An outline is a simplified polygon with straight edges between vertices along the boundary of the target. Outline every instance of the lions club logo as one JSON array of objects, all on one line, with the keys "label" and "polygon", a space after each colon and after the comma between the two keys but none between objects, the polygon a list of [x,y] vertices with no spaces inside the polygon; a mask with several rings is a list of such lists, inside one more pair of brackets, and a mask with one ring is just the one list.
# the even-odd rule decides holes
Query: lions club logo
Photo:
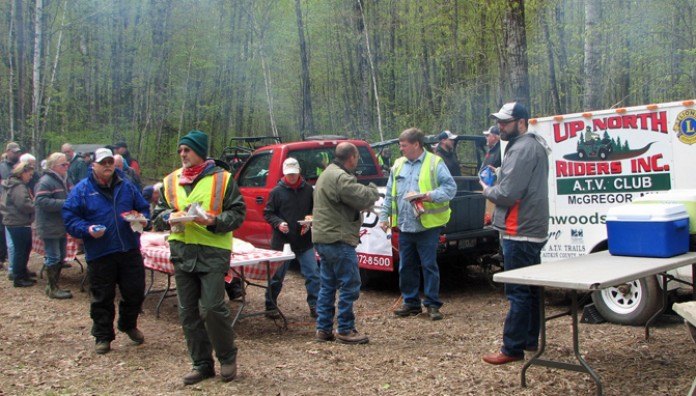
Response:
[{"label": "lions club logo", "polygon": [[682,142],[690,145],[696,143],[696,109],[689,109],[681,112],[678,115],[673,128],[677,135],[677,138]]}]

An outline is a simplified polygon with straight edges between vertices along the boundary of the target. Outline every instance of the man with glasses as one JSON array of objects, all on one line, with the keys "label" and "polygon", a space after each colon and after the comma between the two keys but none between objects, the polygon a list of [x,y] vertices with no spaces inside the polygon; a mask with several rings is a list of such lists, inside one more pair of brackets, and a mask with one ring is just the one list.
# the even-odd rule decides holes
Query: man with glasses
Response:
[{"label": "man with glasses", "polygon": [[[399,227],[399,284],[403,300],[402,306],[394,311],[395,316],[406,317],[422,314],[422,305],[426,307],[430,320],[444,319],[440,309],[443,304],[439,297],[440,275],[437,260],[437,249],[441,230],[449,222],[451,211],[448,203],[456,196],[457,186],[443,159],[439,156],[432,154],[424,149],[424,134],[419,128],[408,128],[399,135],[399,147],[403,156],[395,161],[387,183],[385,198],[380,216],[380,225],[385,232],[390,227]],[[409,198],[413,194],[419,195],[421,211],[416,212]],[[421,301],[419,290],[421,280],[421,270],[423,274],[424,297]],[[450,138],[445,135],[445,140]]]},{"label": "man with glasses", "polygon": [[115,290],[118,284],[120,293],[118,329],[126,334],[135,344],[142,344],[145,340],[143,334],[137,327],[137,321],[144,298],[145,280],[143,261],[140,251],[140,234],[133,231],[129,223],[124,219],[123,214],[142,214],[146,219],[150,217],[149,204],[142,196],[139,190],[115,168],[113,155],[110,149],[100,148],[95,151],[95,159],[89,176],[77,184],[70,193],[62,209],[63,218],[68,233],[83,240],[88,269],[91,298],[90,315],[93,321],[92,334],[95,338],[95,353],[104,354],[110,351],[115,335],[113,327]]},{"label": "man with glasses", "polygon": [[[229,307],[225,300],[225,277],[230,267],[230,259],[233,240],[232,232],[242,224],[246,213],[246,206],[232,175],[208,158],[208,135],[194,129],[178,141],[178,154],[183,166],[164,178],[159,202],[154,212],[156,229],[171,229],[169,240],[171,260],[174,265],[179,307],[179,315],[192,364],[192,370],[182,378],[184,385],[191,385],[215,376],[214,352],[220,363],[220,375],[224,382],[233,380],[237,373],[237,352]],[[176,224],[176,218],[184,215],[193,203],[198,203],[206,215],[197,215],[194,220]]]},{"label": "man with glasses", "polygon": [[[498,126],[501,139],[508,142],[497,185],[490,186],[481,181],[483,195],[496,205],[493,216],[493,227],[500,232],[505,260],[504,267],[505,271],[541,263],[540,253],[547,240],[549,211],[548,198],[548,157],[550,149],[542,137],[528,131],[529,113],[523,105],[517,102],[504,104],[499,112],[491,114]],[[504,324],[503,345],[500,351],[483,356],[484,362],[497,365],[524,359],[524,350],[531,351],[537,350],[540,327],[539,314],[540,294],[538,288],[525,285],[505,284],[505,293],[511,305]]]}]

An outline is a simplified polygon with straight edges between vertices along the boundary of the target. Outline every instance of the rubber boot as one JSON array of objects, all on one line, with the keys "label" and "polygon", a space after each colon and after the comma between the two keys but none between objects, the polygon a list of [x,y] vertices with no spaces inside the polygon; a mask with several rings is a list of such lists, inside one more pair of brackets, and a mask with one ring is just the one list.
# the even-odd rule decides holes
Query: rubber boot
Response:
[{"label": "rubber boot", "polygon": [[46,288],[46,293],[49,298],[58,299],[68,299],[73,297],[70,291],[64,290],[59,289],[58,285],[58,281],[60,276],[61,269],[61,265],[55,265],[47,267],[46,272],[47,272],[48,284]]}]

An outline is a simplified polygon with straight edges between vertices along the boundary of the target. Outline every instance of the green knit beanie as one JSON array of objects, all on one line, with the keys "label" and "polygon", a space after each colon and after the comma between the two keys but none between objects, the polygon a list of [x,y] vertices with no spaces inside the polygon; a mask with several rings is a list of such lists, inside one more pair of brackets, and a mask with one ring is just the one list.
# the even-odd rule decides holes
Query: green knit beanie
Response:
[{"label": "green knit beanie", "polygon": [[203,132],[197,130],[193,130],[179,140],[178,145],[185,145],[192,149],[197,155],[203,159],[207,159],[208,149],[208,136]]}]

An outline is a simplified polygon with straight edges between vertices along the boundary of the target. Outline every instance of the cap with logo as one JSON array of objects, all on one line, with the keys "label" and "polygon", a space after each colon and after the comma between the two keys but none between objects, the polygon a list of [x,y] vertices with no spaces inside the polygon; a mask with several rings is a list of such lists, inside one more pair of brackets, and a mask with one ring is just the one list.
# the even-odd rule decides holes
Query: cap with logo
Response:
[{"label": "cap with logo", "polygon": [[498,113],[491,113],[490,117],[496,119],[500,121],[509,121],[515,119],[529,119],[529,113],[525,106],[518,102],[510,102],[512,103],[507,103],[502,106]]},{"label": "cap with logo", "polygon": [[113,158],[113,154],[111,150],[107,148],[100,148],[95,151],[95,162],[99,163],[108,158]]},{"label": "cap with logo", "polygon": [[455,134],[454,134],[450,131],[449,130],[445,130],[438,135],[438,140],[448,139],[453,140],[454,140],[459,136]]},{"label": "cap with logo", "polygon": [[11,151],[16,153],[22,151],[18,143],[14,142],[11,142],[7,144],[5,152],[6,151]]},{"label": "cap with logo", "polygon": [[498,136],[500,135],[500,131],[498,127],[494,125],[495,126],[491,126],[488,130],[484,130],[483,133],[483,134],[487,136],[490,134],[492,134]]},{"label": "cap with logo", "polygon": [[293,174],[299,174],[300,172],[300,166],[298,162],[295,158],[289,158],[286,159],[283,163],[283,173],[284,175]]}]

